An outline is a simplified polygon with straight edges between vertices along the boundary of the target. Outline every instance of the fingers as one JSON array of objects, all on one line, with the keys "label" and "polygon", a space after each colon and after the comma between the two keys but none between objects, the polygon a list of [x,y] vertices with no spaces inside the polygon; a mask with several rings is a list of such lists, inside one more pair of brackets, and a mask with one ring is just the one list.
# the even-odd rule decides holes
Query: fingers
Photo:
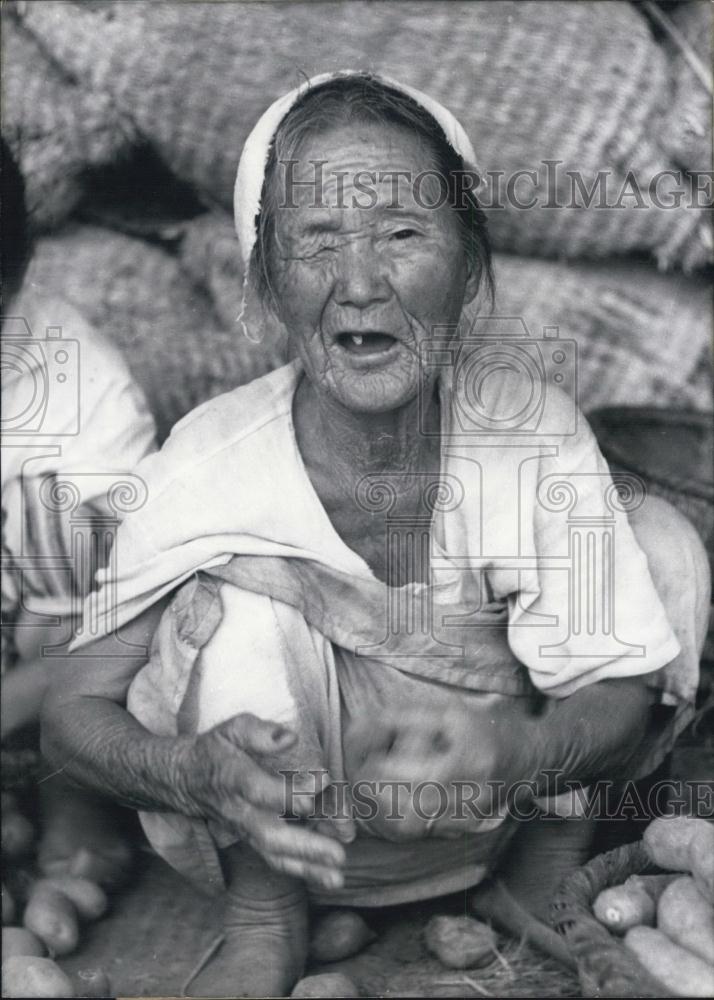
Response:
[{"label": "fingers", "polygon": [[228,738],[236,745],[247,752],[259,755],[280,753],[290,748],[296,742],[297,734],[289,728],[278,723],[268,720],[263,720],[250,713],[243,713],[228,720],[220,727],[223,731],[223,735]]},{"label": "fingers", "polygon": [[316,824],[313,828],[346,844],[352,842],[355,838],[357,833],[356,824],[353,818],[353,811],[351,797],[348,790],[344,785],[340,786],[330,784],[325,789],[316,805],[315,816],[310,818]]},{"label": "fingers", "polygon": [[318,819],[311,825],[311,829],[316,832],[345,844],[351,843],[356,838],[356,823],[350,818],[345,819],[331,818],[329,819]]},{"label": "fingers", "polygon": [[265,859],[271,868],[302,879],[315,886],[329,891],[341,888],[344,884],[344,875],[338,869],[326,868],[294,857],[272,854],[265,854]]},{"label": "fingers", "polygon": [[315,770],[306,774],[289,769],[274,775],[264,768],[247,754],[238,752],[232,760],[224,762],[221,784],[226,798],[231,801],[238,797],[261,809],[273,812],[276,817],[296,816],[307,817],[315,813],[315,803],[329,777],[325,771]]},{"label": "fingers", "polygon": [[256,805],[276,809],[281,812],[307,816],[314,810],[314,801],[331,782],[327,771],[319,768],[303,771],[287,767],[275,775],[261,768],[260,763],[252,760],[252,756],[281,754],[293,747],[298,737],[293,730],[274,722],[263,720],[249,713],[244,713],[228,720],[216,729],[221,740],[226,740],[246,753],[225,762],[228,769],[234,764],[236,768],[234,779],[227,771],[225,785],[228,790],[234,781],[235,791]]},{"label": "fingers", "polygon": [[264,856],[268,854],[289,857],[331,869],[340,869],[345,865],[346,858],[344,847],[337,841],[298,824],[274,818],[245,803],[236,827],[255,849]]}]

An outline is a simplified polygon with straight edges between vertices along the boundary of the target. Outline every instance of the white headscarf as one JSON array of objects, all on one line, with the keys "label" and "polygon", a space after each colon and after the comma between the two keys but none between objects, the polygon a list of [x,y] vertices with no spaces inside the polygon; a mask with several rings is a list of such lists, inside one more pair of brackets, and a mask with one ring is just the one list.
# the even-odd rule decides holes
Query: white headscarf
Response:
[{"label": "white headscarf", "polygon": [[[263,183],[271,143],[280,124],[293,105],[309,90],[334,79],[353,76],[364,76],[361,72],[346,70],[324,73],[311,78],[273,103],[261,117],[246,140],[238,168],[234,190],[234,220],[247,277],[252,251],[257,238],[257,218],[260,212]],[[480,175],[472,145],[462,126],[451,112],[438,102],[418,90],[384,76],[371,74],[380,82],[409,96],[438,122],[451,146],[462,158],[466,169]]]}]

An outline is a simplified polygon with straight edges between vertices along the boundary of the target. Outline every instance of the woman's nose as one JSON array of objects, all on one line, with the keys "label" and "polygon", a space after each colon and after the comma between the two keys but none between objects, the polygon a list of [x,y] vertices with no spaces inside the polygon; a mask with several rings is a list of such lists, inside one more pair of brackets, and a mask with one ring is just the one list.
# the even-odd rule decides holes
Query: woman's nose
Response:
[{"label": "woman's nose", "polygon": [[391,292],[382,262],[370,239],[357,238],[344,247],[340,254],[339,271],[335,287],[335,300],[340,305],[364,308],[376,302],[386,301],[390,298]]}]

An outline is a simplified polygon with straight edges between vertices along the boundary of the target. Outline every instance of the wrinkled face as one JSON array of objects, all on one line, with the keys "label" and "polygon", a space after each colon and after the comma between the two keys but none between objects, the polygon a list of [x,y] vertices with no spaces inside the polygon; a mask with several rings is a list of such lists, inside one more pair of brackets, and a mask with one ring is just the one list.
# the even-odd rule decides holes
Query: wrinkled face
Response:
[{"label": "wrinkled face", "polygon": [[280,167],[278,204],[295,206],[276,209],[276,258],[273,262],[274,284],[279,314],[316,390],[355,412],[384,412],[404,406],[435,378],[435,372],[423,369],[419,348],[438,326],[457,324],[464,301],[476,293],[477,277],[470,274],[455,215],[433,175],[433,163],[422,142],[407,130],[386,125],[355,123],[315,135],[301,147],[287,192]]}]

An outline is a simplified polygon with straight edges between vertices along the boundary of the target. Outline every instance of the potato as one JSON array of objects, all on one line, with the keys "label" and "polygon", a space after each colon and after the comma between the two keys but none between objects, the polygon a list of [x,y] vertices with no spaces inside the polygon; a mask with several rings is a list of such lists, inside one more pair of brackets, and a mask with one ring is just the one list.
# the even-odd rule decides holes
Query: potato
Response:
[{"label": "potato", "polygon": [[689,850],[692,839],[699,829],[709,830],[709,825],[706,820],[693,817],[683,816],[681,817],[661,817],[652,821],[644,832],[643,841],[647,853],[652,861],[664,869],[688,872],[690,868]]},{"label": "potato", "polygon": [[15,917],[16,911],[15,902],[11,894],[4,884],[2,886],[2,924],[4,925],[12,923]]},{"label": "potato", "polygon": [[337,910],[329,913],[317,922],[310,945],[310,955],[316,962],[332,962],[341,960],[356,954],[377,937],[360,915],[351,910]]},{"label": "potato", "polygon": [[2,997],[21,998],[74,998],[75,994],[71,981],[59,967],[50,959],[31,956],[12,956],[2,962]]},{"label": "potato", "polygon": [[33,934],[24,927],[3,927],[2,932],[2,954],[3,960],[12,956],[20,955],[42,957],[46,956],[46,950],[42,942]]},{"label": "potato", "polygon": [[689,850],[689,868],[700,892],[710,903],[714,903],[714,824],[702,821],[704,825],[697,828],[690,841]]},{"label": "potato", "polygon": [[28,819],[18,812],[10,812],[2,815],[1,820],[2,853],[9,858],[14,859],[26,855],[31,849],[34,839],[34,828]]},{"label": "potato", "polygon": [[298,982],[291,993],[291,997],[298,998],[350,998],[359,997],[359,991],[353,982],[345,975],[341,973],[327,973],[305,977]]},{"label": "potato", "polygon": [[656,906],[650,895],[641,888],[636,886],[623,884],[606,889],[600,892],[595,901],[593,908],[595,917],[610,930],[616,933],[623,934],[632,927],[639,925],[654,926]]},{"label": "potato", "polygon": [[714,993],[714,967],[672,941],[661,930],[645,927],[634,927],[628,931],[625,937],[625,944],[636,956],[643,966],[675,996],[694,998],[710,998]]},{"label": "potato", "polygon": [[434,916],[428,923],[425,929],[425,942],[428,949],[447,967],[458,969],[480,967],[488,964],[496,958],[495,949],[497,938],[493,930],[487,925],[467,916]]},{"label": "potato", "polygon": [[714,909],[700,893],[693,878],[685,876],[675,880],[665,891],[659,901],[657,912],[658,928],[672,940],[714,966]]},{"label": "potato", "polygon": [[87,879],[75,876],[66,876],[42,879],[38,881],[36,885],[44,885],[56,889],[72,901],[82,919],[93,920],[99,919],[107,911],[108,905],[107,895],[99,885]]},{"label": "potato", "polygon": [[51,954],[62,955],[68,954],[76,948],[79,940],[79,930],[77,912],[72,902],[63,894],[51,886],[39,882],[32,887],[24,916],[24,926],[42,940]]},{"label": "potato", "polygon": [[75,987],[76,995],[83,998],[103,998],[112,996],[112,992],[110,982],[106,973],[101,969],[94,968],[90,969],[79,970],[73,977]]}]

